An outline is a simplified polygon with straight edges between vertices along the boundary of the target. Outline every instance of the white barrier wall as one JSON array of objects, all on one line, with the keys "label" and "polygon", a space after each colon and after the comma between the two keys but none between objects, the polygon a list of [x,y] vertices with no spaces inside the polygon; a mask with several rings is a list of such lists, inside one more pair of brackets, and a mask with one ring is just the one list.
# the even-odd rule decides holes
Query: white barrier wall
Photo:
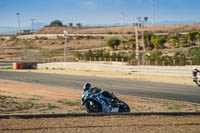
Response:
[{"label": "white barrier wall", "polygon": [[123,63],[117,62],[110,64],[89,63],[79,62],[60,62],[58,63],[50,63],[38,64],[38,69],[68,69],[66,68],[74,69],[91,70],[100,71],[104,71],[123,72],[130,73],[151,74],[165,75],[178,76],[192,76],[192,72],[193,66],[130,66],[126,65]]}]

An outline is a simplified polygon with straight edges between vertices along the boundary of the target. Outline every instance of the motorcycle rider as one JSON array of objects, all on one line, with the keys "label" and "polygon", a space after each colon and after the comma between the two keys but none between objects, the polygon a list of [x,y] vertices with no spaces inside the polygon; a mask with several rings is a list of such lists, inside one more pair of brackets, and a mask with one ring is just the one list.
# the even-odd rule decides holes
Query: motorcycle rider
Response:
[{"label": "motorcycle rider", "polygon": [[[92,89],[92,85],[89,83],[85,83],[83,86],[83,88],[84,92],[89,91],[90,93],[94,93],[102,91],[101,90],[101,88],[93,87]],[[102,94],[103,96],[113,99],[115,98],[111,93],[107,91],[103,91]]]},{"label": "motorcycle rider", "polygon": [[84,92],[89,91],[91,93],[100,92],[101,90],[101,88],[93,87],[92,89],[92,85],[89,83],[85,83],[83,86],[83,88]]},{"label": "motorcycle rider", "polygon": [[200,70],[197,69],[197,67],[193,67],[193,72],[192,70],[193,77],[193,81],[196,81],[197,77],[197,73],[200,72]]}]

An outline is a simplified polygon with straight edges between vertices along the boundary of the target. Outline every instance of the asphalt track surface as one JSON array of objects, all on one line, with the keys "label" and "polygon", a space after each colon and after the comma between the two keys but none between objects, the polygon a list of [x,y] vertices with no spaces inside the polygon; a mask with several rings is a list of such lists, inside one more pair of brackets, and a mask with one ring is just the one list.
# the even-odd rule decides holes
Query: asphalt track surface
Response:
[{"label": "asphalt track surface", "polygon": [[200,104],[200,88],[194,85],[181,85],[177,84],[159,83],[154,82],[138,81],[125,79],[111,78],[106,78],[87,76],[77,76],[71,75],[53,74],[39,73],[25,72],[20,72],[6,71],[0,70],[0,79],[9,80],[19,81],[24,82],[39,84],[51,86],[68,88],[75,89],[81,89],[84,83],[89,82],[94,86],[102,88],[103,90],[107,90],[115,92],[117,94],[123,94],[133,96],[138,96],[142,97],[155,98],[173,100],[179,101],[190,102]]}]

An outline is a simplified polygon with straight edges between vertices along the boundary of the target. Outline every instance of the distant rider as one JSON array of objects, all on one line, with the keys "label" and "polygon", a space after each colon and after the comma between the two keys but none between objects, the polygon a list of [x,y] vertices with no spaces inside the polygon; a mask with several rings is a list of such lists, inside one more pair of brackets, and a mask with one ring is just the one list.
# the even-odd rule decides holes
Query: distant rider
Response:
[{"label": "distant rider", "polygon": [[194,67],[192,72],[193,76],[193,80],[196,81],[197,77],[197,73],[200,72],[197,68],[198,67]]}]

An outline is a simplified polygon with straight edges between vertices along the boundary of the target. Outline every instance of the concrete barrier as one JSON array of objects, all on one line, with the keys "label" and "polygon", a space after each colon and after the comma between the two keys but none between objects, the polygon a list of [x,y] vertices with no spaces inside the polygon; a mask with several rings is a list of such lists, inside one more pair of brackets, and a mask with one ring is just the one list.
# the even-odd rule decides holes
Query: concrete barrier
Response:
[{"label": "concrete barrier", "polygon": [[38,64],[38,69],[61,69],[59,68],[65,69],[70,68],[68,69],[86,70],[103,71],[122,72],[130,73],[147,74],[156,74],[161,75],[180,76],[192,76],[192,74],[193,66],[132,66],[121,63],[116,63],[104,64],[95,63],[87,62],[60,62],[56,63],[50,63]]}]

